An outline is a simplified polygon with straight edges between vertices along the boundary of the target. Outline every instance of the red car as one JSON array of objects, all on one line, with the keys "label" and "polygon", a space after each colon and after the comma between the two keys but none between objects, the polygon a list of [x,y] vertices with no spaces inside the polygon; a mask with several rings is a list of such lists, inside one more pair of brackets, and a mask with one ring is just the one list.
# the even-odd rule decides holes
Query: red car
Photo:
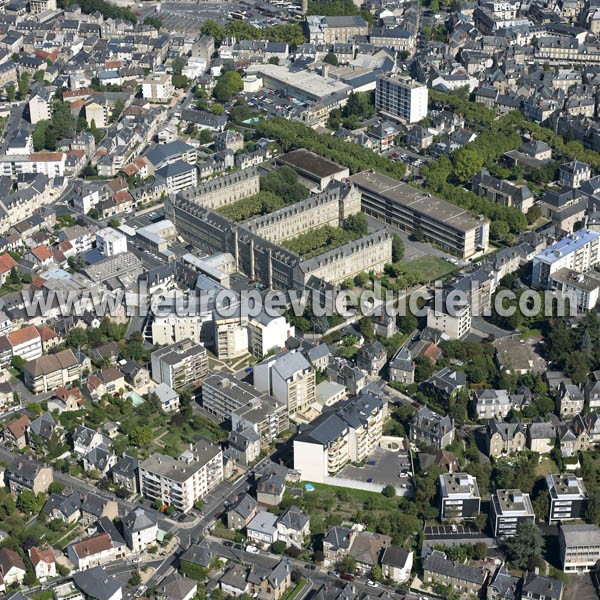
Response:
[{"label": "red car", "polygon": [[353,582],[355,581],[355,577],[353,575],[346,573],[342,573],[340,576],[340,578],[347,581]]}]

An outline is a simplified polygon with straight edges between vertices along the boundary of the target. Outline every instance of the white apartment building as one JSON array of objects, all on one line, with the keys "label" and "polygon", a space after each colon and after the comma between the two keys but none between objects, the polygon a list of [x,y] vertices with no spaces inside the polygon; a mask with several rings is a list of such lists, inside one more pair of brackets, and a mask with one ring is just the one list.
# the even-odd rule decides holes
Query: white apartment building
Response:
[{"label": "white apartment building", "polygon": [[428,102],[428,90],[426,86],[408,78],[383,76],[377,79],[375,99],[375,105],[378,111],[405,122],[412,123],[419,122],[427,116]]},{"label": "white apartment building", "polygon": [[66,154],[62,152],[40,152],[27,155],[7,155],[0,158],[0,175],[11,177],[15,177],[20,174],[30,174],[41,173],[46,175],[51,178],[65,175]]},{"label": "white apartment building", "polygon": [[0,363],[5,366],[10,362],[13,356],[18,356],[24,360],[29,361],[41,357],[43,353],[43,347],[40,334],[37,328],[33,324],[14,331],[0,338]]},{"label": "white apartment building", "polygon": [[600,263],[600,233],[586,229],[581,229],[544,250],[534,257],[532,271],[532,285],[537,288],[549,289],[551,282],[551,276],[560,270],[566,268],[579,273],[586,273]]},{"label": "white apartment building", "polygon": [[259,390],[268,393],[287,404],[290,417],[303,412],[316,400],[315,372],[310,363],[301,352],[293,351],[286,351],[270,357],[254,366],[254,386]]},{"label": "white apartment building", "polygon": [[96,248],[105,256],[112,256],[127,251],[127,236],[111,227],[106,227],[96,233]]},{"label": "white apartment building", "polygon": [[176,510],[187,512],[219,483],[223,480],[223,456],[220,447],[205,441],[200,441],[182,454],[178,459],[160,454],[154,454],[142,462],[139,467],[140,489],[143,495],[151,500],[160,499],[167,505],[172,505]]},{"label": "white apartment building", "polygon": [[560,526],[559,537],[559,545],[563,571],[567,573],[582,572],[588,572],[595,569],[596,565],[600,560],[600,528],[594,524],[564,524]]},{"label": "white apartment building", "polygon": [[142,89],[143,98],[150,100],[151,102],[164,103],[168,102],[171,98],[174,92],[171,75],[166,73],[150,74],[143,82]]},{"label": "white apartment building", "polygon": [[176,391],[186,386],[199,382],[208,372],[208,359],[205,347],[187,338],[178,342],[155,351],[151,355],[151,362],[152,378],[159,383],[165,383]]},{"label": "white apartment building", "polygon": [[54,91],[41,85],[30,99],[28,104],[30,116],[30,122],[34,125],[41,121],[51,119],[53,110]]},{"label": "white apartment building", "polygon": [[470,332],[471,326],[471,306],[468,302],[463,306],[447,306],[445,300],[442,303],[442,310],[439,311],[434,307],[430,309],[427,315],[427,326],[445,334],[451,339],[460,339],[466,336]]},{"label": "white apartment building", "polygon": [[252,355],[258,357],[262,357],[275,348],[284,348],[288,338],[295,336],[295,330],[294,326],[290,325],[283,316],[275,317],[271,317],[265,313],[262,313],[257,316],[249,319],[247,330],[248,330],[248,348]]},{"label": "white apartment building", "polygon": [[152,323],[152,340],[153,344],[158,345],[172,344],[181,341],[185,339],[189,339],[196,343],[200,343],[201,337],[202,326],[207,317],[200,315],[180,315],[155,316]]},{"label": "white apartment building", "polygon": [[360,462],[366,459],[381,440],[386,406],[380,398],[368,394],[356,398],[341,409],[326,412],[309,424],[300,427],[299,434],[294,441],[294,469],[301,473],[301,478],[306,481],[323,482],[335,474],[349,462]]}]

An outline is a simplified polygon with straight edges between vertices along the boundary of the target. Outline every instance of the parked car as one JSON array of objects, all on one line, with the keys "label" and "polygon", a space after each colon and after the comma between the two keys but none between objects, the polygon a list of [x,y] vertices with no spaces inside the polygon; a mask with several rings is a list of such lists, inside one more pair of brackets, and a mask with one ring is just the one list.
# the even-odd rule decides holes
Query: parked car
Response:
[{"label": "parked car", "polygon": [[367,586],[375,588],[379,587],[379,584],[375,581],[371,580],[367,580],[366,585],[367,583]]},{"label": "parked car", "polygon": [[253,554],[259,554],[259,549],[255,546],[251,545],[247,545],[245,549],[246,551],[247,552]]},{"label": "parked car", "polygon": [[355,577],[353,575],[346,573],[342,573],[340,576],[340,578],[347,581],[353,582],[355,581]]}]

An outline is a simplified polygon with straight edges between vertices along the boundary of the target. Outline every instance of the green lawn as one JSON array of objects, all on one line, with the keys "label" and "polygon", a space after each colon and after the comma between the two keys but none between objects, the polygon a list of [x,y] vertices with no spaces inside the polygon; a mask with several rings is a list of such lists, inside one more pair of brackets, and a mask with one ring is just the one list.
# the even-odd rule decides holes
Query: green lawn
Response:
[{"label": "green lawn", "polygon": [[553,473],[557,473],[560,471],[555,463],[551,459],[547,458],[541,461],[537,466],[535,470],[537,477],[544,477],[549,474]]},{"label": "green lawn", "polygon": [[416,259],[402,264],[407,272],[415,274],[422,281],[429,281],[441,278],[457,270],[456,266],[440,258],[429,255],[425,255]]}]

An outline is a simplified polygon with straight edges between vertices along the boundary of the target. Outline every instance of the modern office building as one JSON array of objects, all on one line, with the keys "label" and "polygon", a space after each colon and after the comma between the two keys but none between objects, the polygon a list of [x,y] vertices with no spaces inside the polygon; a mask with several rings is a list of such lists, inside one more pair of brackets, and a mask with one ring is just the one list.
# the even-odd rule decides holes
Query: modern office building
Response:
[{"label": "modern office building", "polygon": [[375,98],[375,105],[377,110],[391,117],[410,123],[419,122],[427,116],[428,104],[428,91],[427,86],[409,78],[382,76],[377,79]]},{"label": "modern office building", "polygon": [[481,499],[478,487],[477,480],[471,475],[464,473],[444,473],[439,476],[439,480],[441,501],[441,520],[446,521],[450,520],[455,521],[470,520],[474,519],[480,511],[480,505]]},{"label": "modern office building", "polygon": [[429,241],[462,258],[469,258],[487,251],[489,244],[489,231],[490,221],[482,217],[477,217],[466,210],[375,171],[363,171],[349,178],[361,191],[363,212],[381,221],[410,233],[419,233]]},{"label": "modern office building", "polygon": [[585,518],[586,514],[588,501],[586,488],[582,479],[577,477],[573,474],[550,474],[546,476],[546,483],[550,496],[550,502],[549,523],[556,521],[561,521]]},{"label": "modern office building", "polygon": [[562,566],[564,572],[587,572],[594,570],[600,560],[600,528],[594,524],[564,524],[560,526],[559,535],[559,543]]},{"label": "modern office building", "polygon": [[535,522],[535,515],[529,494],[524,493],[517,489],[501,489],[496,491],[492,494],[491,501],[491,522],[495,536],[500,537],[507,537],[514,536],[520,523],[527,520]]}]

